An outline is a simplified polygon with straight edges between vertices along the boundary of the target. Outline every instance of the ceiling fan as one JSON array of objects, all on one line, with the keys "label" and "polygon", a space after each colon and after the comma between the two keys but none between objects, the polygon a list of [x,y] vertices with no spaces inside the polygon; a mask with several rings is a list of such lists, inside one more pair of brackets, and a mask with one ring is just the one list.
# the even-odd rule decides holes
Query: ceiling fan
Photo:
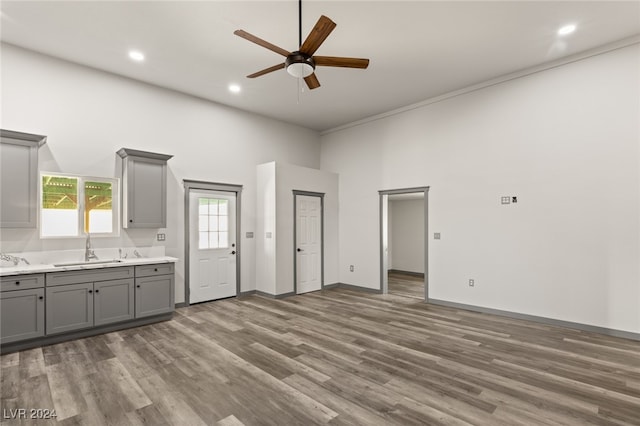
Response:
[{"label": "ceiling fan", "polygon": [[316,51],[331,33],[336,26],[332,20],[323,15],[319,19],[303,43],[302,38],[302,0],[299,0],[299,50],[290,52],[242,30],[237,30],[233,33],[238,36],[268,49],[285,57],[285,62],[262,70],[247,76],[249,78],[254,78],[285,68],[287,72],[295,77],[304,79],[310,90],[321,86],[314,72],[317,66],[352,68],[366,69],[369,64],[369,59],[325,56],[313,56]]}]

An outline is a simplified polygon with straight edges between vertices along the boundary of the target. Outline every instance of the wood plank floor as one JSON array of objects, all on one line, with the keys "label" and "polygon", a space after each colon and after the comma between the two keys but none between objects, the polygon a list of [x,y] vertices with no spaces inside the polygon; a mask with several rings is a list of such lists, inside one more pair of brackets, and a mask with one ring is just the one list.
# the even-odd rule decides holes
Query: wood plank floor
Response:
[{"label": "wood plank floor", "polygon": [[425,300],[424,277],[398,272],[388,272],[388,292],[391,294]]},{"label": "wood plank floor", "polygon": [[640,425],[640,342],[426,304],[411,298],[334,289],[277,300],[252,296],[179,308],[171,321],[1,356],[1,403],[4,417],[17,408],[56,409],[57,421],[23,421],[3,419],[3,424],[120,425],[427,425]]}]

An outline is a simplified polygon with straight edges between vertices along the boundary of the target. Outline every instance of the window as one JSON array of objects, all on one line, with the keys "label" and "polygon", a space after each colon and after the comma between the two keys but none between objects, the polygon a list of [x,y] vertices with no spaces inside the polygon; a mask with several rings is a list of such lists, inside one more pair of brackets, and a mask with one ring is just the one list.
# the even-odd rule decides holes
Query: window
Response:
[{"label": "window", "polygon": [[110,178],[99,178],[63,175],[48,173],[42,173],[41,180],[40,236],[45,238],[56,237],[74,237],[89,233],[96,235],[117,236],[119,232],[118,216],[119,180]]},{"label": "window", "polygon": [[206,249],[229,248],[228,233],[228,200],[202,197],[199,200],[199,249]]}]

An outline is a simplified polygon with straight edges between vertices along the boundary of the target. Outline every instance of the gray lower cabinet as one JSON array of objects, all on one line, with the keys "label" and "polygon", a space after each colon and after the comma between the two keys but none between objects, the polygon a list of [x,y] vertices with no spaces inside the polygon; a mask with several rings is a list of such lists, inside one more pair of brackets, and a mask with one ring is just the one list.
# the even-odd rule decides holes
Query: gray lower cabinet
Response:
[{"label": "gray lower cabinet", "polygon": [[44,335],[45,329],[45,317],[44,288],[37,288],[33,289],[0,292],[0,344],[4,344],[17,341],[40,337]]},{"label": "gray lower cabinet", "polygon": [[83,283],[48,287],[46,296],[47,304],[47,335],[66,332],[133,319],[134,315],[134,279],[123,279],[119,280],[91,283]]},{"label": "gray lower cabinet", "polygon": [[133,319],[135,316],[134,305],[134,279],[119,280],[96,283],[94,285],[94,325],[101,325]]},{"label": "gray lower cabinet", "polygon": [[135,315],[134,308],[134,266],[125,267],[55,272],[46,274],[46,335],[63,333],[133,319]]},{"label": "gray lower cabinet", "polygon": [[60,333],[92,327],[94,323],[93,283],[78,283],[80,284],[65,285],[50,287],[46,288],[46,305],[47,309],[46,318],[46,331],[47,335]]},{"label": "gray lower cabinet", "polygon": [[135,283],[136,287],[135,308],[136,318],[144,317],[166,313],[173,311],[175,303],[174,298],[175,288],[174,277],[174,264],[162,264],[164,265],[137,266]]},{"label": "gray lower cabinet", "polygon": [[92,333],[91,328],[113,324],[123,329],[128,323],[134,324],[154,322],[150,317],[157,316],[159,320],[168,319],[174,310],[174,263],[156,264],[55,272],[0,277],[0,345],[0,352],[15,350],[19,345],[33,347],[43,342],[76,337],[80,331],[84,335]]}]

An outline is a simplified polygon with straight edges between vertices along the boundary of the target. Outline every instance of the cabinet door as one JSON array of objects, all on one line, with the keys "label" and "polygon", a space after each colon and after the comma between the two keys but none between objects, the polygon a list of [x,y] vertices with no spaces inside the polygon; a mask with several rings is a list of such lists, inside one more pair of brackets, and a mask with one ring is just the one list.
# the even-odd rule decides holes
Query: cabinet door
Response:
[{"label": "cabinet door", "polygon": [[0,293],[0,322],[1,326],[0,337],[0,344],[4,344],[17,341],[39,337],[44,335],[45,328],[44,313],[44,288],[13,291],[4,292]]},{"label": "cabinet door", "polygon": [[126,210],[127,214],[124,225],[128,228],[166,228],[166,162],[152,159],[141,159],[130,157],[127,162],[126,176],[127,180],[127,196]]},{"label": "cabinet door", "polygon": [[100,282],[94,283],[94,324],[95,326],[133,319],[134,317],[134,279],[119,280]]},{"label": "cabinet door", "polygon": [[48,335],[66,332],[74,330],[92,327],[94,322],[93,283],[79,283],[81,284],[65,285],[46,288],[46,334]]},{"label": "cabinet door", "polygon": [[0,146],[0,190],[2,194],[2,203],[0,203],[0,227],[19,228],[36,228],[37,184],[37,146],[20,144],[19,141],[3,137]]},{"label": "cabinet door", "polygon": [[150,316],[174,311],[174,275],[163,275],[161,276],[155,276],[140,278],[136,278],[136,287],[135,308],[136,318]]}]

